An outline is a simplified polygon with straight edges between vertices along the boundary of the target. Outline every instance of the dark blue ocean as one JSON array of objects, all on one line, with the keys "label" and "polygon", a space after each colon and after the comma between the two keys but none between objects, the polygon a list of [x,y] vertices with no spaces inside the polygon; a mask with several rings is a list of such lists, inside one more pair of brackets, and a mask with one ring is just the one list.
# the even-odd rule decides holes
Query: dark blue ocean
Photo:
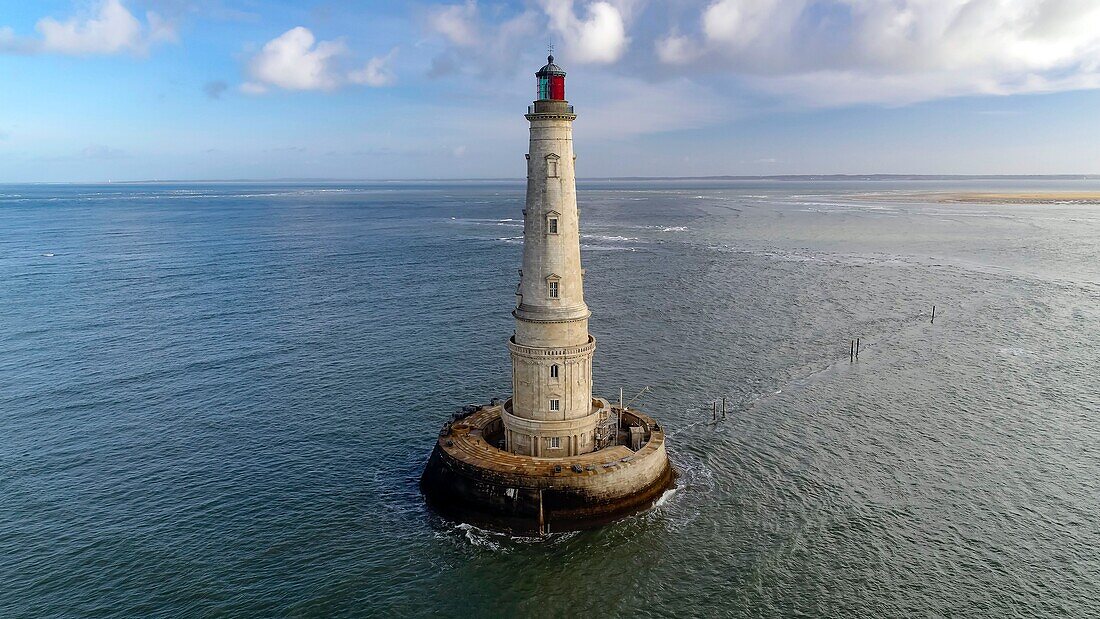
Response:
[{"label": "dark blue ocean", "polygon": [[[598,393],[608,398],[652,387],[636,404],[665,423],[681,479],[655,510],[601,529],[531,541],[446,522],[425,509],[416,482],[441,424],[455,408],[508,394],[510,315],[521,252],[522,183],[0,185],[0,617],[571,617],[575,616],[702,617],[1086,617],[1100,615],[1100,205],[950,204],[920,192],[1093,190],[1099,183],[592,182],[578,186]],[[726,397],[728,419],[711,424],[711,403]],[[862,354],[850,364],[850,341],[859,337]]]}]

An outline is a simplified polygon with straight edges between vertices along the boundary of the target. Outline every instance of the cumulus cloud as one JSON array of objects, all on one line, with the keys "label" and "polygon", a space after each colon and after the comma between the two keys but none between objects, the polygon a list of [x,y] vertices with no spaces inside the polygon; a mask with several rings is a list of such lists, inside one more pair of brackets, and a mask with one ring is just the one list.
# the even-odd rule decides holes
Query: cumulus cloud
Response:
[{"label": "cumulus cloud", "polygon": [[37,22],[36,27],[40,37],[18,37],[10,27],[0,28],[0,51],[23,53],[55,53],[73,55],[132,53],[144,53],[154,44],[162,42],[176,42],[178,37],[173,24],[154,12],[147,12],[144,24],[125,7],[120,0],[103,0],[93,13],[60,20],[53,17],[44,17]]},{"label": "cumulus cloud", "polygon": [[653,44],[657,59],[680,70],[733,72],[761,90],[798,97],[823,104],[870,102],[901,103],[968,94],[1007,94],[1097,87],[1100,82],[1100,3],[1090,0],[929,0],[719,0],[708,3],[698,14],[694,32],[687,34],[673,29]]},{"label": "cumulus cloud", "polygon": [[288,31],[266,43],[260,51],[248,61],[247,70],[250,80],[241,86],[242,91],[249,94],[263,94],[273,87],[289,90],[333,90],[349,83],[380,86],[392,83],[393,77],[386,66],[396,49],[386,56],[371,59],[361,70],[348,71],[343,67],[350,52],[343,41],[318,41],[309,29],[299,26]]},{"label": "cumulus cloud", "polygon": [[317,42],[312,32],[306,28],[300,26],[291,29],[265,44],[260,52],[248,62],[248,72],[253,81],[245,85],[251,92],[264,92],[269,85],[290,90],[330,90],[341,84],[335,65],[335,59],[348,52],[342,41],[325,41]]},{"label": "cumulus cloud", "polygon": [[573,0],[543,0],[543,8],[548,17],[551,30],[558,35],[569,51],[570,59],[582,63],[606,64],[617,61],[622,55],[628,43],[623,15],[617,7],[606,1],[593,2],[586,5],[583,19],[576,14]]}]

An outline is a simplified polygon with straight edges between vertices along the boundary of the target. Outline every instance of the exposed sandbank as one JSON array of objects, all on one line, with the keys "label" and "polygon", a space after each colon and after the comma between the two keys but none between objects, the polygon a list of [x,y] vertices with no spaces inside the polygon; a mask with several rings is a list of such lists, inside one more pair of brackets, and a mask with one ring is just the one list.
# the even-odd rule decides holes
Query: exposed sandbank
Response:
[{"label": "exposed sandbank", "polygon": [[936,198],[939,202],[948,203],[1014,204],[1100,204],[1100,192],[1049,192],[1027,193],[975,193],[959,193],[937,194]]}]

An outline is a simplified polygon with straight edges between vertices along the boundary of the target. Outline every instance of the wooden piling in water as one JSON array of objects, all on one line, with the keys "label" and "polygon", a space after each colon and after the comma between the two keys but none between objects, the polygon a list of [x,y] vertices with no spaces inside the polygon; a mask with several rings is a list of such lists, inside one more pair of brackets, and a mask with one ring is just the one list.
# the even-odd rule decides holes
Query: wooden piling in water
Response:
[{"label": "wooden piling in water", "polygon": [[855,346],[855,358],[858,359],[860,349],[860,345],[861,341],[860,338],[857,338]]},{"label": "wooden piling in water", "polygon": [[934,305],[932,309],[931,321],[931,324],[934,324],[936,310],[936,306]]},{"label": "wooden piling in water", "polygon": [[854,362],[855,354],[855,341],[853,340],[850,344],[850,362]]},{"label": "wooden piling in water", "polygon": [[717,421],[717,401],[712,402],[712,421]]},{"label": "wooden piling in water", "polygon": [[723,396],[722,401],[722,419],[725,420],[727,415],[726,410],[726,398],[727,397]]},{"label": "wooden piling in water", "polygon": [[546,530],[544,518],[543,497],[543,490],[539,488],[538,495],[538,524],[537,522],[540,537],[546,535]]}]

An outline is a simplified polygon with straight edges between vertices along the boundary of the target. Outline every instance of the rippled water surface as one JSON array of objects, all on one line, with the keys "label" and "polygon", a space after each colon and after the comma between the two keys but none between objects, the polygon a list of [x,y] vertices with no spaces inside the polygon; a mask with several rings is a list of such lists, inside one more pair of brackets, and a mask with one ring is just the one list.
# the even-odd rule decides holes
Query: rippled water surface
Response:
[{"label": "rippled water surface", "polygon": [[[508,394],[512,294],[520,265],[521,183],[400,183],[357,185],[0,186],[0,617],[344,616],[852,616],[1083,617],[1100,615],[1100,206],[944,204],[911,196],[918,191],[1098,189],[1090,185],[696,182],[582,183],[579,189],[597,392],[610,397],[652,386],[640,406],[665,422],[681,482],[655,511],[597,530],[528,541],[448,523],[426,511],[415,484],[441,423],[455,407]],[[729,417],[711,424],[711,404],[725,395]],[[859,362],[849,363],[849,341],[863,342]]]}]

